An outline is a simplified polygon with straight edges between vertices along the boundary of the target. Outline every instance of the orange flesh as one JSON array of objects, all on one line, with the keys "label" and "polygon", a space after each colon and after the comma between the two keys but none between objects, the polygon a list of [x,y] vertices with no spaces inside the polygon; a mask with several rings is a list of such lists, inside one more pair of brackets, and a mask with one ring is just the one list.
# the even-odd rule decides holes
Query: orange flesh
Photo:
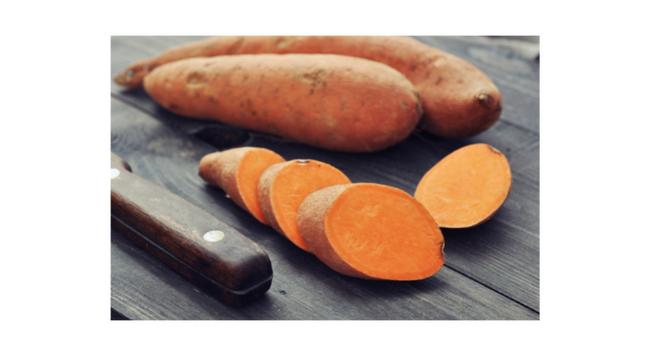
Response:
[{"label": "orange flesh", "polygon": [[444,255],[442,251],[444,244],[443,236],[435,221],[423,206],[405,192],[395,188],[373,184],[356,184],[347,189],[337,197],[330,207],[325,219],[325,230],[331,246],[338,256],[353,269],[367,277],[392,280],[419,280],[435,274],[444,264]]},{"label": "orange flesh", "polygon": [[237,173],[237,188],[246,207],[251,214],[261,222],[268,225],[268,223],[263,214],[258,200],[257,189],[259,179],[264,170],[274,164],[286,161],[281,156],[269,150],[263,150],[259,149],[250,151],[241,159]]},{"label": "orange flesh", "polygon": [[495,214],[505,201],[509,194],[512,180],[510,167],[506,158],[501,152],[486,144],[474,144],[460,149],[453,152],[442,160],[426,173],[420,182],[415,192],[415,198],[427,208],[440,227],[451,228],[461,228],[475,226],[487,220]]},{"label": "orange flesh", "polygon": [[327,164],[313,160],[295,160],[283,168],[277,175],[271,188],[270,195],[273,214],[282,233],[299,247],[306,251],[311,252],[304,241],[299,232],[296,217],[299,206],[309,194],[323,188],[335,185],[352,183],[348,177],[337,169]]}]

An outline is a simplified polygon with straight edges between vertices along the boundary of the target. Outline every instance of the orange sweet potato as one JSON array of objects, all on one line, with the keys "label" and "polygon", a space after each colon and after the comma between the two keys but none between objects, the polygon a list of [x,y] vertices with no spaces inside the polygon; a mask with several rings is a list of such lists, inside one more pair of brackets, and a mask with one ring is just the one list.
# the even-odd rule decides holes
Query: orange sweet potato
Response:
[{"label": "orange sweet potato", "polygon": [[222,188],[235,203],[250,213],[261,222],[268,225],[260,207],[257,194],[257,188],[259,179],[264,170],[274,164],[286,161],[280,155],[268,149],[251,147],[241,147],[213,153],[207,155],[202,158],[199,165],[199,175],[211,185]]},{"label": "orange sweet potato", "polygon": [[401,72],[412,82],[420,94],[424,111],[423,120],[425,130],[442,137],[451,138],[463,138],[478,134],[492,126],[498,119],[502,110],[502,97],[497,87],[483,72],[465,60],[408,37],[372,36],[261,36],[239,37],[217,37],[195,42],[172,48],[152,58],[136,62],[123,72],[115,77],[115,81],[130,88],[140,87],[144,77],[157,66],[189,57],[207,57],[233,54],[286,53],[327,53],[359,57],[383,63]]},{"label": "orange sweet potato", "polygon": [[400,142],[414,130],[422,115],[421,105],[415,88],[402,74],[383,64],[359,58],[335,55],[275,54],[259,54],[185,59],[159,66],[144,78],[144,88],[156,102],[174,113],[200,119],[212,119],[236,126],[276,135],[326,149],[351,152],[365,152],[381,150]]},{"label": "orange sweet potato", "polygon": [[419,280],[432,276],[444,265],[444,238],[434,219],[422,205],[407,193],[397,188],[369,183],[360,183],[334,186],[319,190],[309,195],[298,208],[297,222],[300,233],[310,250],[324,263],[336,271],[349,276],[367,279],[398,280]]},{"label": "orange sweet potato", "polygon": [[496,149],[486,144],[473,144],[454,151],[439,162],[426,173],[419,183],[414,194],[415,198],[423,204],[442,228],[464,228],[479,225],[492,217],[506,200],[510,192],[512,179],[510,167],[505,155]]},{"label": "orange sweet potato", "polygon": [[261,209],[266,219],[273,228],[305,251],[311,252],[301,237],[296,221],[296,214],[301,203],[307,196],[317,190],[334,185],[352,183],[346,175],[331,165],[314,160],[293,160],[273,165],[265,170],[259,180],[258,187],[258,196]]}]

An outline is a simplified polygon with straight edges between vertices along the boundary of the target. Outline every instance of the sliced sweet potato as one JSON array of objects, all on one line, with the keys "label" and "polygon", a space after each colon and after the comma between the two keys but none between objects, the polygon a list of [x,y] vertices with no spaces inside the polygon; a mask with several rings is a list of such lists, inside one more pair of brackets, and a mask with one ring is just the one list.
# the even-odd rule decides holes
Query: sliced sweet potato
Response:
[{"label": "sliced sweet potato", "polygon": [[309,248],[320,260],[333,269],[348,276],[369,279],[396,280],[419,280],[432,276],[444,265],[444,238],[438,226],[424,206],[407,193],[399,189],[387,186],[369,183],[353,184],[333,186],[314,192],[305,199],[298,210],[297,221],[300,233]]},{"label": "sliced sweet potato", "polygon": [[200,159],[199,174],[210,185],[222,188],[236,204],[250,213],[261,222],[268,225],[267,221],[261,211],[257,194],[258,181],[263,171],[271,165],[286,161],[280,155],[268,149],[253,147],[242,147],[209,154]]},{"label": "sliced sweet potato", "polygon": [[258,195],[261,209],[270,226],[305,251],[311,252],[300,235],[296,221],[296,213],[303,200],[311,193],[323,188],[335,185],[352,183],[348,177],[339,170],[328,164],[314,160],[294,160],[276,164],[265,170],[260,178],[258,186]]},{"label": "sliced sweet potato", "polygon": [[473,144],[454,151],[439,162],[426,173],[418,184],[414,196],[419,201],[427,208],[440,227],[447,228],[465,228],[478,225],[490,219],[505,202],[510,192],[512,180],[510,166],[504,154],[487,144]]}]

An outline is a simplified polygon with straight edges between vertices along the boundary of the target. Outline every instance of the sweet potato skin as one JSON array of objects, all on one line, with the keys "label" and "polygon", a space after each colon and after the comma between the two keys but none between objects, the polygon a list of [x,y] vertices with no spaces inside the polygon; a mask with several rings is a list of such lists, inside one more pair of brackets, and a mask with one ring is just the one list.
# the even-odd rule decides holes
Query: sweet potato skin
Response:
[{"label": "sweet potato skin", "polygon": [[387,148],[403,140],[415,129],[422,115],[421,106],[417,92],[413,86],[402,74],[383,64],[359,58],[335,55],[261,54],[184,59],[158,67],[144,78],[144,88],[154,100],[167,109],[177,114],[195,118],[217,120],[228,124],[275,135],[325,149],[349,152],[370,152]]},{"label": "sweet potato skin", "polygon": [[114,77],[115,82],[130,89],[141,88],[143,84],[144,77],[156,68],[161,65],[183,59],[199,57],[210,57],[220,55],[235,54],[244,37],[234,37],[214,37],[199,41],[192,42],[177,46],[169,49],[152,58],[141,60],[134,63],[123,72]]},{"label": "sweet potato skin", "polygon": [[255,147],[241,147],[231,149],[227,151],[214,152],[205,156],[200,160],[199,167],[199,176],[211,185],[223,189],[233,202],[254,216],[259,221],[264,224],[269,225],[262,213],[255,206],[256,202],[250,202],[251,206],[247,204],[244,198],[241,194],[243,187],[239,185],[238,180],[240,164],[247,154],[258,153],[263,150],[265,154],[276,163],[284,161],[284,159],[276,153],[267,149]]},{"label": "sweet potato skin", "polygon": [[[223,152],[215,152],[207,155],[202,158],[199,165],[199,176],[211,185],[222,188],[231,200],[240,207],[249,212],[237,186],[236,174],[237,162],[248,152],[252,149],[249,147],[243,147],[236,150],[234,155],[224,155]],[[215,166],[220,169],[214,169]]]},{"label": "sweet potato skin", "polygon": [[[220,151],[208,154],[201,158],[199,165],[199,176],[211,185],[214,186],[220,187],[225,190],[225,187],[232,186],[231,179],[226,179],[226,174],[234,178],[235,172],[228,173],[221,169],[219,170],[213,170],[214,165],[232,167],[234,171],[234,165],[221,163],[225,156]],[[240,150],[237,156],[233,156],[231,160],[236,160],[241,159],[246,150]]]},{"label": "sweet potato skin", "polygon": [[130,88],[140,86],[139,81],[158,65],[184,58],[203,56],[210,57],[230,54],[289,53],[328,53],[359,57],[383,63],[401,72],[412,82],[420,94],[424,111],[423,120],[423,129],[441,137],[450,138],[463,138],[475,135],[488,129],[499,119],[502,109],[502,95],[490,78],[473,65],[458,57],[432,47],[412,38],[394,36],[239,36],[237,37],[215,37],[173,48],[153,58],[136,63],[115,78],[117,82]]}]

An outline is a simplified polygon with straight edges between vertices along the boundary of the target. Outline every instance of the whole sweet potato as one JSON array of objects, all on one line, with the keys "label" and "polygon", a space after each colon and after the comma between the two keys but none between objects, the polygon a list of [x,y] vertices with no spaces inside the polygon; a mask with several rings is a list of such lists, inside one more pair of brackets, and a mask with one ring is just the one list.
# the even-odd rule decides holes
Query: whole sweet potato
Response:
[{"label": "whole sweet potato", "polygon": [[351,152],[365,152],[381,150],[400,142],[414,130],[423,115],[416,88],[401,73],[381,63],[354,57],[334,55],[285,54],[258,54],[183,59],[157,67],[144,78],[144,88],[154,100],[167,109],[179,115],[202,119],[213,119],[227,124],[276,135],[326,149]]},{"label": "whole sweet potato", "polygon": [[327,53],[359,57],[383,63],[399,71],[409,79],[418,91],[422,100],[424,130],[439,136],[449,138],[463,138],[475,135],[488,129],[498,120],[502,110],[502,97],[497,87],[483,72],[465,60],[408,37],[374,36],[258,36],[238,37],[217,37],[191,43],[172,48],[155,57],[135,63],[114,79],[119,83],[132,89],[141,86],[142,79],[157,66],[189,57],[207,57],[234,54],[287,53]]}]

